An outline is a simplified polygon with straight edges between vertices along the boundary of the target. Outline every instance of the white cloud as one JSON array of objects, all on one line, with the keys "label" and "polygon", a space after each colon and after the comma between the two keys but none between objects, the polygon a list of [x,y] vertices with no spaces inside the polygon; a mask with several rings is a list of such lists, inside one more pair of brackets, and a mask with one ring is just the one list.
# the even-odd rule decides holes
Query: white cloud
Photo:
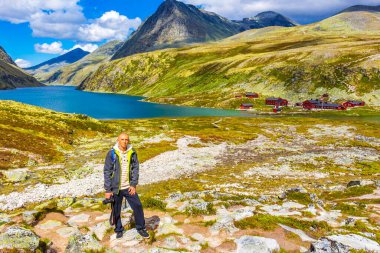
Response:
[{"label": "white cloud", "polygon": [[34,48],[36,52],[50,54],[60,54],[65,51],[64,50],[62,47],[62,43],[59,41],[55,42],[50,43],[52,44],[45,43],[41,44],[38,43],[34,45]]},{"label": "white cloud", "polygon": [[41,44],[38,43],[34,45],[34,47],[35,51],[39,53],[52,54],[64,54],[77,48],[81,48],[83,50],[88,52],[92,52],[96,50],[98,46],[99,45],[90,43],[84,44],[77,44],[72,47],[69,49],[63,49],[62,46],[62,42],[58,41],[54,42],[50,43],[52,44],[45,43]]},{"label": "white cloud", "polygon": [[27,68],[32,66],[31,62],[28,61],[23,59],[16,59],[15,62],[17,65],[18,66],[21,68]]},{"label": "white cloud", "polygon": [[115,11],[110,11],[103,14],[100,18],[93,20],[91,24],[82,25],[79,29],[78,37],[83,41],[91,41],[95,42],[105,40],[115,40],[113,39],[124,40],[130,34],[132,30],[137,29],[141,22],[141,18],[129,19],[125,15],[121,15]]},{"label": "white cloud", "polygon": [[98,45],[89,43],[87,44],[77,44],[75,45],[71,48],[67,50],[64,50],[61,54],[66,53],[77,48],[81,48],[83,50],[91,53],[91,52],[95,51],[98,47]]},{"label": "white cloud", "polygon": [[9,0],[0,0],[0,19],[14,23],[29,23],[35,37],[46,37],[58,39],[71,39],[86,42],[99,42],[103,40],[125,39],[130,34],[131,30],[136,29],[141,23],[141,18],[130,19],[122,15],[115,11],[111,11],[104,13],[99,19],[87,20],[84,15],[82,7],[78,4],[80,0],[12,0],[12,4]]},{"label": "white cloud", "polygon": [[13,23],[20,23],[29,22],[32,16],[38,13],[45,12],[46,14],[51,13],[58,11],[64,11],[71,12],[74,10],[83,10],[78,4],[79,0],[12,0],[10,3],[10,0],[0,0],[0,19],[3,20],[9,21]]},{"label": "white cloud", "polygon": [[257,13],[270,10],[279,12],[292,17],[310,17],[311,19],[318,16],[331,15],[347,7],[358,4],[369,5],[380,5],[379,0],[358,0],[354,1],[338,0],[317,0],[319,1],[311,0],[182,0],[186,3],[204,7],[205,10],[211,11],[231,19],[240,19],[246,17],[251,17],[257,14]]}]

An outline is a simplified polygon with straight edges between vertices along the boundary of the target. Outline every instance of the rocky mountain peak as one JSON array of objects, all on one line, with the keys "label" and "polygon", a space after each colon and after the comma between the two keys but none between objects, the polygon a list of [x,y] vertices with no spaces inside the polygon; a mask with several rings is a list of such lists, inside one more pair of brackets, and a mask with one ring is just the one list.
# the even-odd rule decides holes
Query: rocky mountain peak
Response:
[{"label": "rocky mountain peak", "polygon": [[15,62],[12,59],[6,52],[3,47],[0,46],[0,60],[4,61],[5,62],[16,66]]}]

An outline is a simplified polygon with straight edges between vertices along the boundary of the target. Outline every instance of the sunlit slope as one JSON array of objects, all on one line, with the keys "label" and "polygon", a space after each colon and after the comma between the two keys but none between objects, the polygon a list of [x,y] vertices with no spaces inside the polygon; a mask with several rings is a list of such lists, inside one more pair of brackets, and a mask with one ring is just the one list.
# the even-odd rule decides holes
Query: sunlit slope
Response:
[{"label": "sunlit slope", "polygon": [[97,70],[97,69],[102,62],[108,61],[117,50],[124,44],[120,41],[114,40],[116,41],[111,41],[103,45],[93,52],[87,55],[81,59],[75,62],[70,64],[53,70],[49,72],[43,73],[37,73],[35,76],[38,80],[46,84],[58,84],[79,85],[84,79]]},{"label": "sunlit slope", "polygon": [[126,57],[103,65],[79,87],[88,90],[114,92],[149,96],[150,100],[183,104],[223,107],[234,107],[236,103],[232,94],[237,91],[253,91],[269,96],[281,96],[294,100],[315,97],[327,91],[333,99],[362,98],[369,104],[380,105],[380,99],[380,18],[380,14],[371,12],[351,12],[340,14],[315,24],[290,28],[272,27],[247,31],[216,43],[201,44],[186,48],[162,50]]}]

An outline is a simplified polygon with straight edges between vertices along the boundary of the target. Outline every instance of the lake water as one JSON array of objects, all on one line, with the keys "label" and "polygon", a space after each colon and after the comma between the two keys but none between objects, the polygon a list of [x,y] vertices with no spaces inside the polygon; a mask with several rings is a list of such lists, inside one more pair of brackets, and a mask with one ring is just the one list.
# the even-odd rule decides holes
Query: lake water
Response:
[{"label": "lake water", "polygon": [[22,88],[10,90],[0,90],[0,100],[12,100],[28,104],[39,106],[61,112],[84,114],[99,119],[117,119],[140,118],[167,117],[202,116],[241,116],[248,115],[244,112],[232,110],[225,110],[202,108],[188,107],[151,103],[139,101],[143,97],[115,94],[86,92],[77,90],[73,87],[69,86],[46,86],[48,87],[28,88]]}]

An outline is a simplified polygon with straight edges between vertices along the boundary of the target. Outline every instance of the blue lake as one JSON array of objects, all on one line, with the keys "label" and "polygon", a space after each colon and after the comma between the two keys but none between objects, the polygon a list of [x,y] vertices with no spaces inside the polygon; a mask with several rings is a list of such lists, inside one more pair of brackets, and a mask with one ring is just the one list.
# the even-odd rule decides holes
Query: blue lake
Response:
[{"label": "blue lake", "polygon": [[86,92],[77,90],[73,87],[69,86],[46,86],[48,87],[28,88],[22,88],[11,90],[0,90],[0,100],[12,100],[51,109],[59,112],[85,114],[98,119],[117,119],[140,118],[167,117],[204,116],[244,116],[248,115],[244,112],[232,110],[225,110],[202,108],[189,107],[159,104],[140,101],[143,97],[115,94]]}]

